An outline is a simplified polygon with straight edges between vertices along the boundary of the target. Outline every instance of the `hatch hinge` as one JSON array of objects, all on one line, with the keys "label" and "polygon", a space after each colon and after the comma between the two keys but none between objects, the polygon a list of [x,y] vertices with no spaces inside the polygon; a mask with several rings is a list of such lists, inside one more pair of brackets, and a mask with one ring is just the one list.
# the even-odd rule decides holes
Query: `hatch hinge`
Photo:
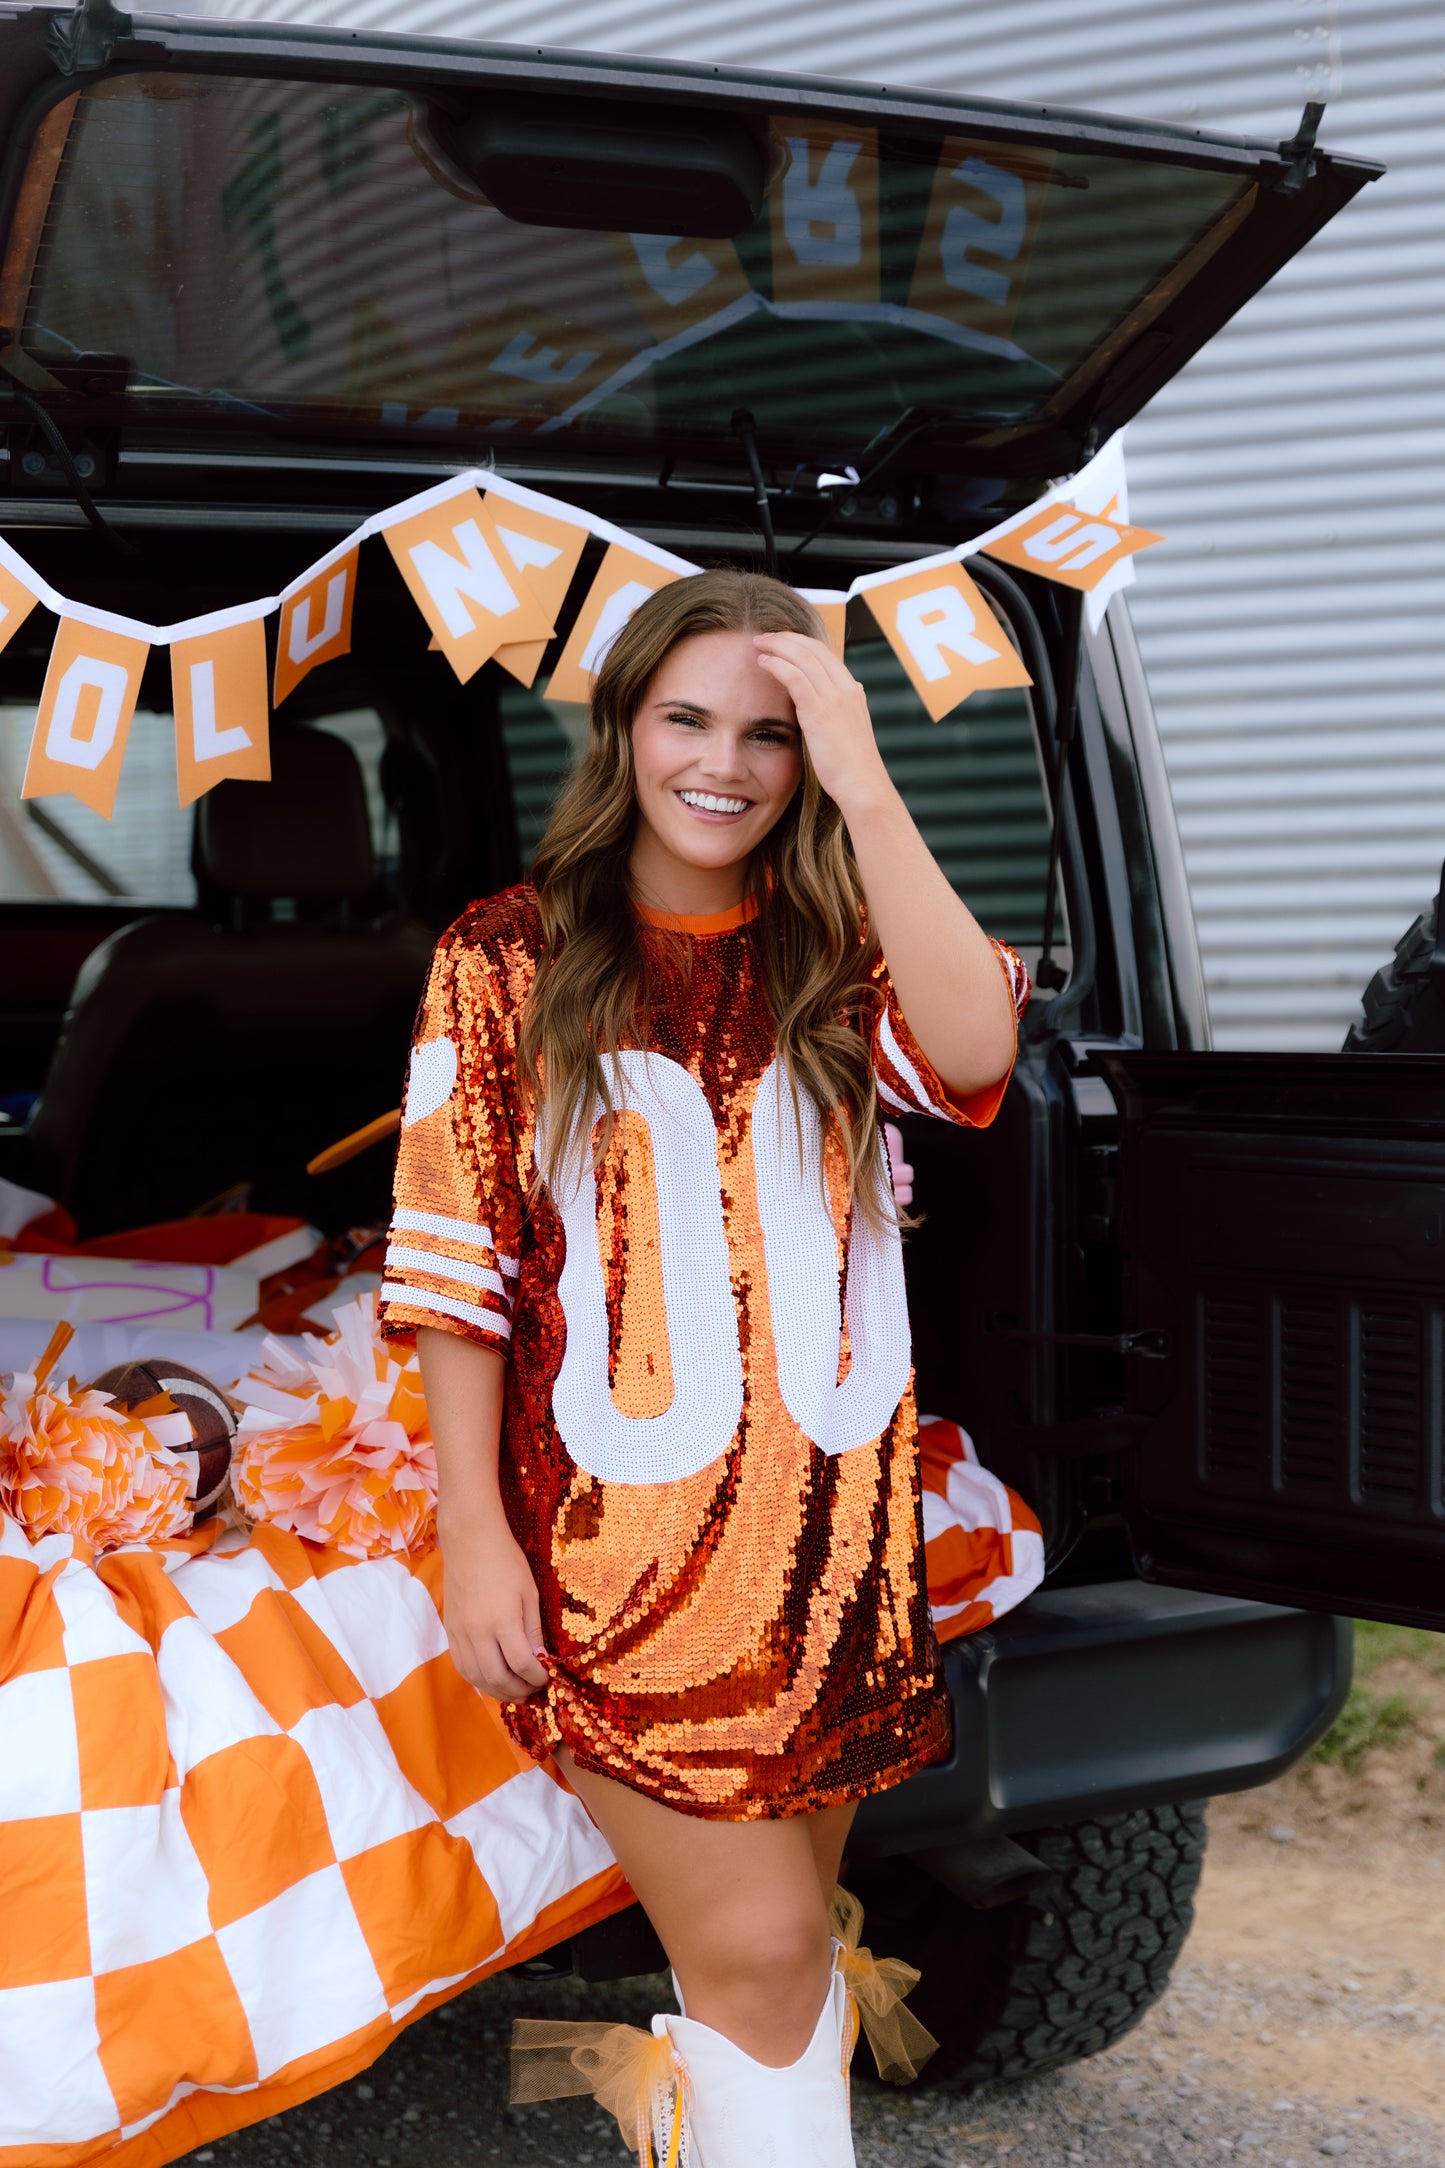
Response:
[{"label": "hatch hinge", "polygon": [[50,56],[61,73],[68,76],[80,72],[90,72],[108,65],[116,42],[133,37],[132,17],[116,7],[113,0],[78,0],[71,15],[53,17],[47,37],[47,46]]},{"label": "hatch hinge", "polygon": [[1277,184],[1282,193],[1296,193],[1306,184],[1314,170],[1314,154],[1319,129],[1326,107],[1323,101],[1306,102],[1295,137],[1280,142],[1279,150],[1286,167]]}]

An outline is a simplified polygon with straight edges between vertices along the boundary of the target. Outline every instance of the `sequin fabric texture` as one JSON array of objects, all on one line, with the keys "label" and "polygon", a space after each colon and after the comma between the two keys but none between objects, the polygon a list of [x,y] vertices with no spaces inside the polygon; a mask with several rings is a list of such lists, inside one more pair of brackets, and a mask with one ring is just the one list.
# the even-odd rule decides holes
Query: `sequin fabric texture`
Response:
[{"label": "sequin fabric texture", "polygon": [[[658,985],[646,1050],[621,1049],[613,1073],[618,1119],[602,1166],[563,1167],[540,1196],[534,1191],[536,1129],[516,1072],[516,1030],[542,942],[534,895],[524,886],[472,907],[440,940],[411,1055],[381,1313],[384,1331],[440,1326],[510,1357],[500,1466],[506,1513],[539,1583],[549,1687],[503,1713],[516,1738],[540,1759],[564,1740],[578,1762],[686,1812],[732,1820],[795,1815],[879,1791],[946,1752],[950,1730],[924,1584],[916,1421],[899,1235],[848,1207],[841,1171],[809,1105],[797,1110],[781,1081],[747,913],[675,922],[643,935],[658,944]],[[882,1109],[981,1125],[995,1115],[1004,1084],[953,1102],[912,1039],[881,961],[875,969],[874,1065]],[[1029,991],[1021,961],[997,945],[1017,1014]]]}]

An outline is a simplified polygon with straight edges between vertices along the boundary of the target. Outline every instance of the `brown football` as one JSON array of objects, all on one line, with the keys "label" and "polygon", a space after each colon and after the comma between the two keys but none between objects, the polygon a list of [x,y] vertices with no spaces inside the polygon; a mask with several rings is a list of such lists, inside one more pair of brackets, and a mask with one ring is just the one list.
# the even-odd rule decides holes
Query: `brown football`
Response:
[{"label": "brown football", "polygon": [[164,1393],[190,1419],[194,1443],[180,1455],[192,1465],[191,1496],[198,1519],[214,1508],[226,1483],[236,1430],[236,1413],[226,1396],[212,1380],[182,1364],[163,1357],[122,1363],[94,1379],[93,1383],[129,1412]]}]

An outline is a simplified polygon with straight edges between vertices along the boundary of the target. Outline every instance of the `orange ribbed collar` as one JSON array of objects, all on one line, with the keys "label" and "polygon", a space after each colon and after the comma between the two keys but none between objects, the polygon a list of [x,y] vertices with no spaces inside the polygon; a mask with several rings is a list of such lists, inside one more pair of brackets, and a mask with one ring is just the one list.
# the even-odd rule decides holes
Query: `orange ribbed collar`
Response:
[{"label": "orange ribbed collar", "polygon": [[718,912],[704,914],[683,914],[662,912],[638,903],[634,905],[637,915],[647,924],[661,930],[687,934],[695,937],[719,934],[734,930],[753,919],[759,908],[757,899],[751,895],[743,898],[738,904]]}]

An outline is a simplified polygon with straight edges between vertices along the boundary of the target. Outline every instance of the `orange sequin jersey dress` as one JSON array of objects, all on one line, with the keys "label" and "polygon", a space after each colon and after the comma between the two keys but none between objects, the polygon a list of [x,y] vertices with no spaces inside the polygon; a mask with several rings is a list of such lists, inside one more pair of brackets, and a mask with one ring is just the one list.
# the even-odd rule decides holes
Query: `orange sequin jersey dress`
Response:
[{"label": "orange sequin jersey dress", "polygon": [[[603,1165],[565,1167],[545,1194],[534,1191],[536,1132],[516,1071],[516,1031],[542,943],[534,893],[524,885],[473,907],[440,940],[411,1053],[381,1313],[386,1332],[440,1326],[510,1358],[500,1465],[506,1512],[539,1584],[549,1687],[503,1713],[516,1738],[539,1758],[564,1741],[579,1762],[683,1811],[724,1820],[792,1816],[879,1791],[947,1752],[950,1723],[927,1606],[910,1345],[899,1235],[853,1211],[810,1103],[795,1112],[781,1075],[746,911],[657,923],[657,988],[648,1048],[616,1055],[618,1120]],[[881,1107],[976,1125],[993,1119],[1004,1085],[954,1102],[912,1039],[880,961],[875,972],[874,1059]],[[1028,993],[1023,965],[1000,946],[1000,961],[1017,1013]]]}]

